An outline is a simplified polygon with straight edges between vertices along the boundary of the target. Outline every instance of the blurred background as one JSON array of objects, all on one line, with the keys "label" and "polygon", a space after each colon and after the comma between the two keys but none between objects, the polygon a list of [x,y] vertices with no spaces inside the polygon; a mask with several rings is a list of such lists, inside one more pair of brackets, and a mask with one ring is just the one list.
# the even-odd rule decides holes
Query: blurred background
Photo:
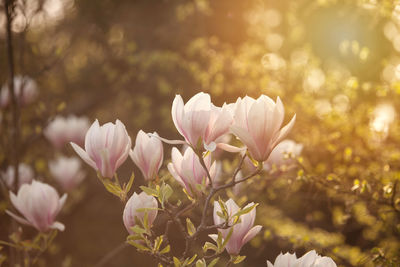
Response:
[{"label": "blurred background", "polygon": [[[174,96],[180,93],[185,101],[199,91],[210,93],[215,104],[235,101],[237,97],[267,95],[274,99],[280,95],[285,107],[287,121],[295,112],[298,118],[289,138],[303,145],[302,154],[293,168],[274,168],[264,174],[275,179],[257,180],[257,186],[246,184],[236,198],[240,203],[259,202],[256,223],[264,226],[263,231],[242,250],[247,259],[239,266],[265,266],[266,259],[271,261],[282,251],[296,252],[299,256],[312,249],[331,257],[341,266],[400,266],[400,196],[397,192],[400,175],[400,124],[397,116],[400,100],[400,2],[384,0],[301,0],[295,1],[219,0],[19,0],[13,26],[16,73],[29,76],[38,83],[39,93],[36,102],[22,109],[22,139],[27,141],[22,161],[30,165],[38,178],[54,184],[46,163],[62,152],[52,148],[42,134],[44,126],[53,116],[73,114],[99,120],[101,124],[119,119],[125,124],[133,141],[139,129],[149,132],[157,131],[161,136],[171,139],[180,138],[171,120],[170,110]],[[38,265],[43,266],[93,266],[106,254],[125,240],[127,233],[122,222],[123,207],[116,198],[106,192],[92,171],[88,168],[86,180],[72,193],[59,219],[67,226]],[[121,250],[106,266],[156,266],[152,259],[129,246]],[[8,76],[6,54],[4,6],[0,6],[0,83],[5,84]],[[118,173],[122,180],[128,180],[133,168],[136,175],[134,190],[145,183],[132,161],[128,159]],[[4,213],[7,204],[3,201],[0,208],[0,239],[5,240],[10,219]],[[2,135],[0,162],[2,171],[7,167],[7,137]],[[223,162],[223,170],[229,173],[235,160],[228,154]],[[165,167],[169,160],[171,147],[165,144]],[[74,155],[70,145],[61,148],[63,154]],[[174,242],[178,245],[182,240],[176,235]],[[2,117],[6,118],[9,111],[3,110]]]}]

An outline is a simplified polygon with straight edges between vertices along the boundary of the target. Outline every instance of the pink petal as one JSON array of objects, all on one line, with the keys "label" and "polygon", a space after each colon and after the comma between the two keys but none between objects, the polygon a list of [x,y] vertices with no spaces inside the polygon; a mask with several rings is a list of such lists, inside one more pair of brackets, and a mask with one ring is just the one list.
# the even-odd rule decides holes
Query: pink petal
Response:
[{"label": "pink petal", "polygon": [[65,229],[65,225],[57,221],[53,223],[50,227],[52,229],[56,229],[60,231],[64,231]]},{"label": "pink petal", "polygon": [[258,225],[251,228],[251,229],[245,236],[243,239],[242,243],[243,245],[245,244],[252,239],[259,233],[262,228],[262,226]]},{"label": "pink petal", "polygon": [[18,216],[11,212],[7,210],[6,209],[6,213],[20,223],[23,224],[32,226],[32,224],[30,222],[23,218],[19,216]]},{"label": "pink petal", "polygon": [[70,143],[73,148],[78,155],[89,165],[96,170],[98,170],[96,164],[83,149],[74,143],[70,142],[72,143]]}]

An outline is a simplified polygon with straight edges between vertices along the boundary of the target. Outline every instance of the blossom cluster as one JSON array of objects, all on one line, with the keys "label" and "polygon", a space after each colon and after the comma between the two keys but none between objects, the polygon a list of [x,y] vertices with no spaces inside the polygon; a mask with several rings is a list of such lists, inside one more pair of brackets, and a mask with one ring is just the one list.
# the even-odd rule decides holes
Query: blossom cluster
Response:
[{"label": "blossom cluster", "polygon": [[[89,128],[88,119],[71,116],[65,118],[58,116],[44,129],[44,135],[56,149],[61,149],[68,142],[85,163],[94,169],[107,190],[119,197],[125,204],[122,219],[132,241],[129,243],[140,249],[146,248],[147,237],[142,234],[151,235],[149,229],[153,226],[160,210],[166,213],[164,201],[172,192],[163,181],[161,190],[159,173],[164,161],[164,151],[163,142],[174,145],[183,145],[182,150],[175,146],[171,150],[171,161],[166,166],[170,174],[181,187],[189,200],[195,203],[207,197],[204,209],[206,214],[208,203],[216,192],[226,187],[237,187],[241,182],[275,166],[293,163],[290,155],[295,156],[299,155],[303,146],[285,138],[295,123],[295,115],[287,124],[283,125],[285,112],[280,97],[275,101],[264,95],[256,99],[250,97],[238,98],[236,102],[217,106],[212,103],[210,95],[205,93],[198,93],[185,104],[181,96],[177,94],[172,105],[172,120],[183,140],[168,140],[159,136],[157,132],[145,133],[142,129],[138,132],[132,149],[132,141],[124,124],[119,120],[101,125],[97,119]],[[10,191],[11,202],[23,217],[9,211],[7,213],[21,223],[33,226],[41,233],[52,229],[64,230],[64,225],[54,220],[66,200],[66,193],[60,198],[56,190],[47,184],[34,180],[32,172],[21,164],[20,185],[17,195]],[[239,263],[241,248],[261,231],[262,225],[255,225],[257,204],[251,202],[241,209],[231,197],[226,202],[214,200],[213,226],[217,233],[208,235],[217,244],[212,248],[220,253],[225,250]],[[61,156],[49,163],[49,171],[65,191],[71,191],[86,177],[77,159]],[[240,154],[253,171],[249,177],[243,179],[241,172],[237,172],[230,182],[221,180],[219,166],[216,159],[221,156],[222,151]],[[118,168],[129,158],[133,161],[150,187],[141,187],[143,191],[132,195],[127,199],[133,180],[121,187],[117,173]],[[310,253],[299,259],[290,254],[280,255],[273,265],[268,261],[268,266],[287,266],[281,264],[293,262],[297,264],[288,266],[323,266],[318,264],[327,260]],[[196,230],[189,218],[186,218],[192,235],[205,227],[203,220]],[[13,169],[3,175],[8,183],[12,183]],[[229,143],[234,135],[234,144]],[[156,185],[154,190],[150,185]]]}]

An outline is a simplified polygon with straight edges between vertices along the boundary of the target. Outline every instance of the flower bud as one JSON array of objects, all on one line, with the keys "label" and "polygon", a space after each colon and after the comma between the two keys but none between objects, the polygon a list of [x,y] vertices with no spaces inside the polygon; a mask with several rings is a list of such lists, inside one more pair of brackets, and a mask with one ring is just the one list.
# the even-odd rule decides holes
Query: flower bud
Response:
[{"label": "flower bud", "polygon": [[49,168],[50,172],[57,182],[61,185],[64,190],[69,191],[75,188],[85,177],[85,173],[81,169],[81,162],[78,158],[74,157],[69,158],[67,157],[60,157],[55,161],[51,161],[49,164]]},{"label": "flower bud", "polygon": [[18,191],[17,195],[16,195],[10,191],[10,199],[13,205],[23,216],[23,218],[9,211],[5,211],[18,222],[35,227],[39,232],[45,232],[51,229],[56,229],[63,231],[65,227],[62,223],[55,221],[55,218],[60,211],[65,202],[67,195],[65,194],[60,198],[56,190],[50,185],[37,181],[33,180],[31,184],[23,184]]},{"label": "flower bud", "polygon": [[112,178],[120,166],[127,159],[131,146],[131,140],[127,132],[123,123],[118,120],[117,119],[115,124],[110,122],[100,126],[97,119],[88,130],[85,137],[85,150],[74,143],[70,142],[74,149],[83,160],[101,174],[104,178]]},{"label": "flower bud", "polygon": [[[130,229],[134,226],[139,222],[144,223],[143,221],[146,211],[148,216],[148,226],[151,227],[158,214],[158,203],[156,199],[152,196],[147,195],[144,191],[139,194],[134,193],[127,202],[123,214],[123,221],[126,228],[129,233],[133,235],[133,231]],[[138,209],[150,209],[145,211],[138,211]]]},{"label": "flower bud", "polygon": [[[171,155],[172,162],[168,164],[168,170],[172,175],[186,190],[189,195],[193,197],[193,196],[197,195],[198,191],[196,185],[200,185],[202,184],[207,185],[209,182],[206,171],[201,164],[199,159],[191,147],[188,147],[182,155],[177,148],[173,147]],[[212,180],[214,180],[216,176],[216,163],[211,164],[211,156],[209,155],[204,158],[205,164],[208,170]]]},{"label": "flower bud", "polygon": [[89,128],[89,120],[85,117],[78,117],[71,115],[67,117],[56,116],[54,120],[50,122],[44,131],[45,137],[51,142],[53,146],[57,148],[61,148],[69,142],[73,142],[79,145],[83,145],[84,141],[85,135]]},{"label": "flower bud", "polygon": [[163,146],[161,140],[157,138],[158,134],[154,132],[152,136],[147,135],[146,133],[140,130],[137,135],[135,143],[135,147],[130,151],[130,156],[133,161],[141,171],[145,180],[151,180],[155,178],[163,162]]},{"label": "flower bud", "polygon": [[268,159],[273,149],[287,136],[294,124],[295,120],[295,115],[292,119],[286,126],[281,129],[284,117],[284,108],[279,96],[277,99],[276,104],[272,99],[262,94],[257,100],[247,96],[242,99],[240,97],[235,104],[234,111],[234,121],[231,127],[231,131],[246,145],[252,157],[256,160],[262,162]]},{"label": "flower bud", "polygon": [[[18,188],[20,188],[23,184],[30,183],[31,183],[34,177],[34,173],[31,167],[28,165],[24,163],[20,163],[18,167]],[[6,171],[6,172],[2,173],[2,178],[9,189],[12,189],[14,185],[14,179],[15,175],[14,166],[9,166]]]},{"label": "flower bud", "polygon": [[[253,227],[256,215],[256,208],[254,208],[249,212],[240,216],[240,222],[226,229],[218,229],[224,240],[228,235],[231,229],[232,230],[232,234],[226,245],[227,252],[231,255],[238,255],[243,245],[250,241],[254,236],[258,234],[262,227],[259,225]],[[225,204],[229,218],[229,224],[233,224],[233,217],[240,209],[235,202],[230,198]],[[219,203],[216,200],[214,203],[214,212],[213,216],[214,220],[214,224],[217,225],[224,223],[224,219],[217,214],[222,211]],[[254,205],[254,203],[249,203],[242,209],[245,209]],[[210,236],[213,238],[216,238],[215,234]]]}]

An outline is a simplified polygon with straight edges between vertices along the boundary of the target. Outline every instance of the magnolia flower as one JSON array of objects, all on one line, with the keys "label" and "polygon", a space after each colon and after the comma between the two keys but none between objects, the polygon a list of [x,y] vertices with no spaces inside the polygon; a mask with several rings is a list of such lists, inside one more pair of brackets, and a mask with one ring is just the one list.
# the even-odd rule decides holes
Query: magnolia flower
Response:
[{"label": "magnolia flower", "polygon": [[[206,172],[201,164],[199,159],[191,147],[188,147],[182,155],[177,148],[173,147],[171,155],[172,162],[167,165],[169,171],[172,175],[186,190],[191,196],[195,196],[198,190],[196,186],[202,184],[207,185],[209,182]],[[216,163],[211,164],[211,156],[209,155],[204,158],[205,164],[208,170],[212,180],[214,180],[216,176]]]},{"label": "magnolia flower", "polygon": [[267,261],[267,267],[335,267],[337,266],[333,260],[329,257],[324,257],[320,256],[313,250],[305,254],[301,258],[297,259],[295,254],[285,253],[287,254],[282,254],[278,255],[274,263]]},{"label": "magnolia flower", "polygon": [[[38,95],[38,91],[36,82],[32,79],[26,76],[19,76],[19,75],[14,77],[14,90],[17,101],[21,105],[25,105],[30,103],[34,101]],[[0,107],[4,108],[9,105],[10,101],[10,97],[8,84],[4,84],[1,90],[0,95]]]},{"label": "magnolia flower", "polygon": [[286,126],[281,129],[284,117],[284,108],[279,96],[277,99],[276,104],[272,99],[262,94],[257,100],[247,96],[242,99],[240,98],[236,101],[234,112],[234,121],[230,129],[247,147],[252,157],[256,160],[262,162],[268,159],[269,156],[272,151],[287,135],[293,126],[295,121],[295,115],[292,119]]},{"label": "magnolia flower", "polygon": [[74,149],[83,160],[97,171],[104,177],[108,178],[112,178],[117,170],[127,158],[131,147],[131,140],[122,121],[116,120],[115,124],[110,122],[100,126],[97,119],[91,126],[87,132],[85,138],[85,150],[74,143],[70,142]]},{"label": "magnolia flower", "polygon": [[216,146],[215,140],[225,134],[229,132],[229,128],[232,123],[232,117],[226,105],[225,104],[222,108],[214,106],[211,102],[210,95],[202,92],[201,92],[193,96],[185,105],[180,95],[176,95],[172,107],[172,116],[174,124],[179,132],[185,139],[185,141],[193,147],[200,149],[199,144],[203,144],[204,148],[211,151],[215,150]]},{"label": "magnolia flower", "polygon": [[162,143],[159,138],[157,138],[158,135],[155,131],[152,136],[147,135],[146,133],[140,130],[137,135],[134,148],[129,154],[134,163],[138,166],[146,180],[151,180],[155,178],[163,162],[163,147]]},{"label": "magnolia flower", "polygon": [[[231,255],[238,255],[243,245],[252,239],[261,230],[262,226],[258,225],[253,227],[256,215],[256,209],[254,208],[248,213],[244,214],[240,216],[240,222],[226,229],[221,229],[217,230],[222,234],[224,240],[232,229],[232,234],[226,245],[227,252]],[[229,217],[229,224],[233,224],[234,216],[240,209],[235,202],[230,198],[225,204]],[[224,219],[220,217],[217,213],[222,212],[218,201],[214,201],[214,211],[213,216],[214,220],[214,224],[217,225],[225,223]],[[245,209],[254,205],[253,201],[252,203],[247,204],[244,208]],[[218,235],[210,235],[215,241]]]},{"label": "magnolia flower", "polygon": [[[34,177],[34,173],[31,167],[28,165],[24,163],[20,163],[18,167],[18,188],[20,188],[23,184],[30,183],[31,183]],[[14,166],[9,166],[6,171],[6,172],[2,173],[2,178],[9,189],[12,189],[14,185],[14,181],[15,175]]]},{"label": "magnolia flower", "polygon": [[[130,229],[137,224],[137,221],[140,221],[142,224],[146,212],[147,212],[148,216],[148,225],[150,228],[157,216],[158,210],[158,204],[156,199],[152,196],[147,195],[144,191],[139,194],[134,193],[127,202],[123,214],[123,221],[125,226],[127,230],[131,235],[135,233]],[[142,211],[138,211],[138,209],[149,209],[146,211]]]},{"label": "magnolia flower", "polygon": [[333,260],[329,257],[323,256],[318,255],[315,250],[312,250],[307,253],[297,260],[297,264],[296,267],[335,267],[337,266]]},{"label": "magnolia flower", "polygon": [[67,142],[73,142],[82,145],[84,142],[85,133],[86,133],[90,126],[88,118],[84,117],[78,117],[71,115],[67,117],[56,116],[54,120],[50,122],[44,131],[45,136],[56,148],[60,148],[64,146]]},{"label": "magnolia flower", "polygon": [[295,254],[291,254],[287,252],[287,253],[284,254],[280,253],[275,260],[274,264],[270,263],[272,262],[267,261],[267,267],[292,267],[296,266],[296,264],[297,258]]},{"label": "magnolia flower", "polygon": [[280,143],[279,143],[271,153],[267,161],[266,160],[266,165],[270,166],[274,164],[274,165],[279,166],[292,163],[294,159],[288,158],[286,158],[286,155],[290,155],[295,157],[299,156],[303,148],[303,145],[291,140],[284,140]]},{"label": "magnolia flower", "polygon": [[64,190],[69,191],[75,188],[85,177],[85,173],[81,169],[81,163],[78,158],[74,157],[69,158],[67,157],[60,157],[55,161],[51,161],[49,164],[49,170],[52,175],[62,187]]},{"label": "magnolia flower", "polygon": [[37,181],[33,180],[31,184],[23,184],[18,191],[17,195],[16,195],[10,191],[10,199],[13,205],[24,217],[23,218],[9,211],[5,211],[18,222],[35,227],[39,232],[45,232],[51,229],[56,229],[63,231],[65,227],[62,223],[55,221],[55,218],[60,211],[66,200],[67,195],[65,194],[60,198],[56,190],[50,185]]}]

